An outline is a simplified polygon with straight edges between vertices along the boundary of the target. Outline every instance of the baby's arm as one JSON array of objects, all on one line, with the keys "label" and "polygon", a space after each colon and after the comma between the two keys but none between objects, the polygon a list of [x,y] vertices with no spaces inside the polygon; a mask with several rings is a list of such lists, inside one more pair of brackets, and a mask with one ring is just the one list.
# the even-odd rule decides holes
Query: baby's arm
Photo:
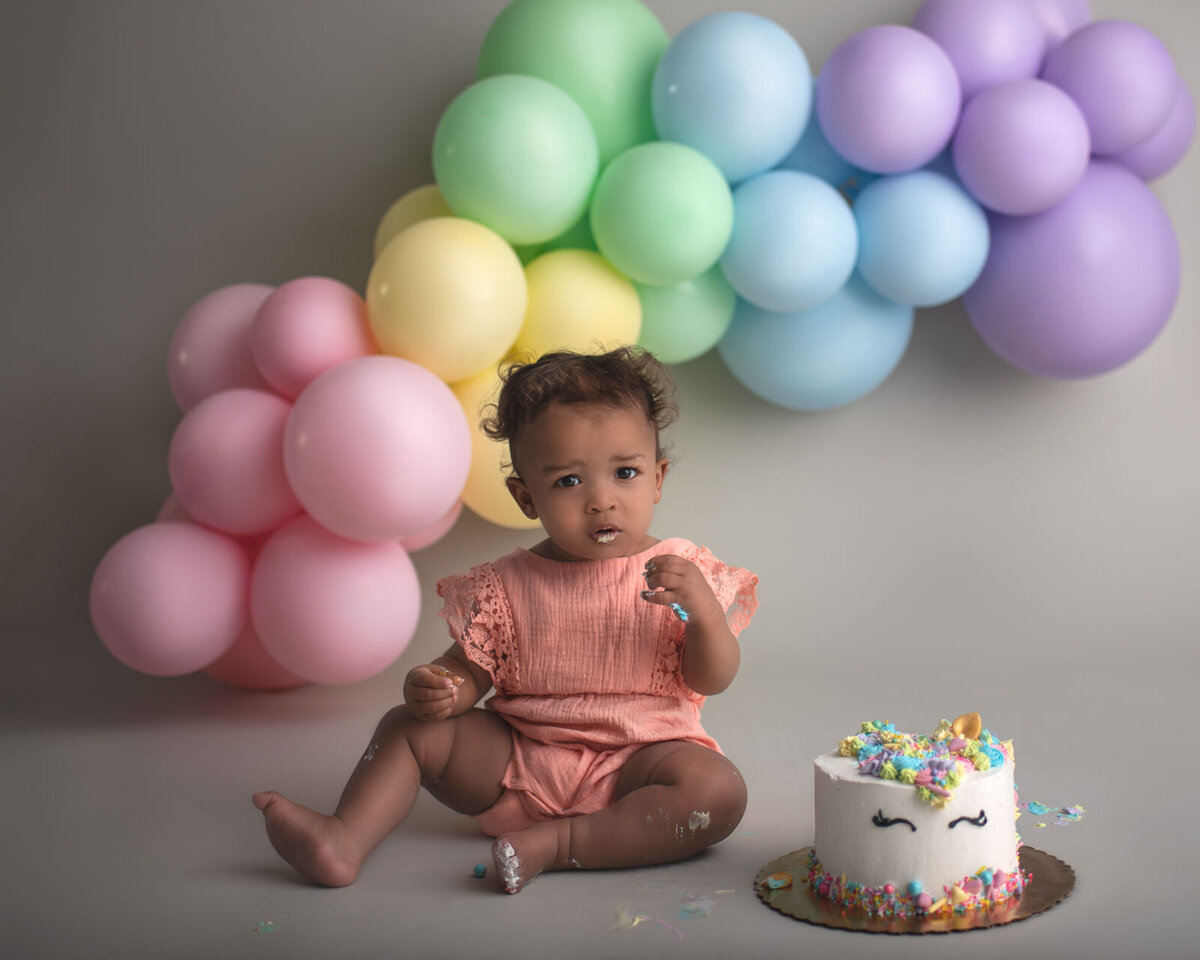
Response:
[{"label": "baby's arm", "polygon": [[724,611],[700,569],[694,563],[680,556],[665,554],[653,558],[646,564],[646,581],[651,589],[643,592],[643,597],[649,602],[665,605],[678,602],[686,612],[685,644],[682,656],[682,675],[689,687],[699,694],[708,695],[721,692],[732,682],[740,663],[740,648],[727,623]]},{"label": "baby's arm", "polygon": [[429,721],[446,719],[464,713],[476,704],[491,688],[490,675],[482,668],[463,659],[456,644],[431,663],[415,667],[409,671],[404,684],[404,698],[411,714],[418,719]]}]

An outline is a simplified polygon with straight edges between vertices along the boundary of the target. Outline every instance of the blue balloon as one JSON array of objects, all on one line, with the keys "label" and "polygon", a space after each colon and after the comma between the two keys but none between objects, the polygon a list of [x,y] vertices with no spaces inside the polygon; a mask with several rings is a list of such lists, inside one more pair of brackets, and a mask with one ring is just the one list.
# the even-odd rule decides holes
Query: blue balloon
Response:
[{"label": "blue balloon", "polygon": [[932,170],[923,170],[882,178],[868,185],[857,198],[854,209],[859,231],[859,273],[884,297],[909,306],[925,307],[945,303],[963,294],[980,275],[988,256],[990,237],[987,217],[977,202],[957,183]]},{"label": "blue balloon", "polygon": [[878,174],[861,170],[839,155],[829,143],[820,127],[817,116],[813,111],[798,144],[779,164],[779,169],[788,169],[812,174],[829,183],[852,200],[869,183],[878,178]]},{"label": "blue balloon", "polygon": [[815,308],[794,314],[773,313],[740,300],[734,321],[717,350],[730,371],[749,390],[770,403],[791,409],[817,411],[844,405],[873,391],[893,372],[906,351],[913,329],[913,309],[879,297],[856,273],[839,293]]},{"label": "blue balloon", "polygon": [[847,202],[831,185],[813,175],[789,170],[776,170],[751,178],[734,190],[734,224],[728,247],[719,262],[726,279],[740,296],[763,309],[791,313],[811,308],[829,298],[844,286],[854,269],[858,247],[856,222]]},{"label": "blue balloon", "polygon": [[741,12],[716,13],[693,22],[676,36],[660,59],[653,78],[651,94],[652,115],[660,138],[684,143],[707,155],[733,184],[774,167],[797,145],[812,109],[812,79],[806,56],[793,37],[782,27],[763,16]]}]

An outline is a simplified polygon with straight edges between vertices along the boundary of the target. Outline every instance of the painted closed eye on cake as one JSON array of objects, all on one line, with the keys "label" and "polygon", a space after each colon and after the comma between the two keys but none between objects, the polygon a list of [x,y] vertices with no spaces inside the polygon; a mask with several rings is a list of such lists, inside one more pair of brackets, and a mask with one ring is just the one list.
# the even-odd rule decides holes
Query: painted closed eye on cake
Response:
[{"label": "painted closed eye on cake", "polygon": [[994,907],[1020,893],[1028,879],[1018,864],[1019,839],[1014,824],[1017,814],[1013,777],[1014,755],[1011,742],[999,740],[983,727],[978,714],[966,714],[951,722],[943,720],[929,736],[903,733],[887,722],[865,722],[858,734],[843,739],[835,750],[814,760],[815,837],[807,875],[814,894],[849,907],[858,907],[880,916],[933,915]]}]

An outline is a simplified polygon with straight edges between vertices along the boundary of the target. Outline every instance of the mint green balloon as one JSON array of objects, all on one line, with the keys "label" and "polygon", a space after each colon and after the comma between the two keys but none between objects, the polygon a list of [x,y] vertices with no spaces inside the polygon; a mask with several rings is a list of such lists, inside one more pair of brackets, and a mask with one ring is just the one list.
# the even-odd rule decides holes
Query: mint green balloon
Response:
[{"label": "mint green balloon", "polygon": [[585,214],[573,226],[563,233],[547,242],[544,252],[561,249],[575,249],[598,252],[597,246],[591,231],[589,215]]},{"label": "mint green balloon", "polygon": [[479,79],[502,74],[524,74],[540,77],[562,88],[578,102],[594,128],[603,164],[630,146],[657,138],[651,114],[651,83],[656,64],[669,43],[668,34],[652,12],[636,0],[513,0],[496,18],[485,37],[476,67]]},{"label": "mint green balloon", "polygon": [[554,250],[567,249],[575,249],[594,252],[598,252],[596,244],[591,232],[589,218],[586,212],[574,225],[561,234],[544,243],[529,245],[517,245],[513,247],[523,265],[525,265],[543,254]]},{"label": "mint green balloon", "polygon": [[467,88],[448,106],[435,131],[432,154],[435,179],[446,202],[455,215],[477,221],[514,244],[538,244],[557,236],[574,225],[584,213],[599,167],[596,139],[587,117],[571,97],[547,81],[529,76],[506,75],[488,78]]},{"label": "mint green balloon", "polygon": [[599,251],[618,270],[637,282],[659,286],[674,285],[694,278],[709,269],[723,253],[731,235],[734,209],[731,191],[719,168],[700,152],[682,144],[662,141],[637,145],[614,159],[600,175],[592,200],[590,222]]},{"label": "mint green balloon", "polygon": [[642,308],[642,326],[638,344],[663,362],[672,364],[690,361],[704,354],[718,343],[731,325],[736,307],[736,294],[717,265],[695,278],[673,286],[654,286],[635,284]]}]

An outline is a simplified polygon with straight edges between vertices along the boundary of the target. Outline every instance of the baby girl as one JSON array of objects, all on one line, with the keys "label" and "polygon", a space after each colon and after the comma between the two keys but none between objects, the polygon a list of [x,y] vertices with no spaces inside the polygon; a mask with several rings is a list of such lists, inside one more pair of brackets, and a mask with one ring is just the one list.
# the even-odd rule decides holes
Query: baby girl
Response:
[{"label": "baby girl", "polygon": [[[730,835],[745,812],[746,789],[739,772],[699,723],[704,697],[725,690],[737,672],[740,654],[736,636],[754,615],[756,577],[682,538],[658,540],[648,533],[669,465],[658,434],[675,416],[663,367],[649,355],[624,348],[601,355],[555,353],[508,369],[493,415],[482,424],[490,437],[508,442],[513,473],[505,482],[523,514],[542,523],[545,540],[437,583],[453,644],[442,656],[407,673],[403,704],[385,714],[332,815],[320,814],[270,791],[253,795],[276,851],[306,877],[322,885],[351,884],[368,854],[410,813],[420,785],[453,810],[472,815],[493,841],[492,858],[505,891],[515,893],[542,871],[665,863],[686,858]],[[484,708],[474,706],[494,687]]]}]

